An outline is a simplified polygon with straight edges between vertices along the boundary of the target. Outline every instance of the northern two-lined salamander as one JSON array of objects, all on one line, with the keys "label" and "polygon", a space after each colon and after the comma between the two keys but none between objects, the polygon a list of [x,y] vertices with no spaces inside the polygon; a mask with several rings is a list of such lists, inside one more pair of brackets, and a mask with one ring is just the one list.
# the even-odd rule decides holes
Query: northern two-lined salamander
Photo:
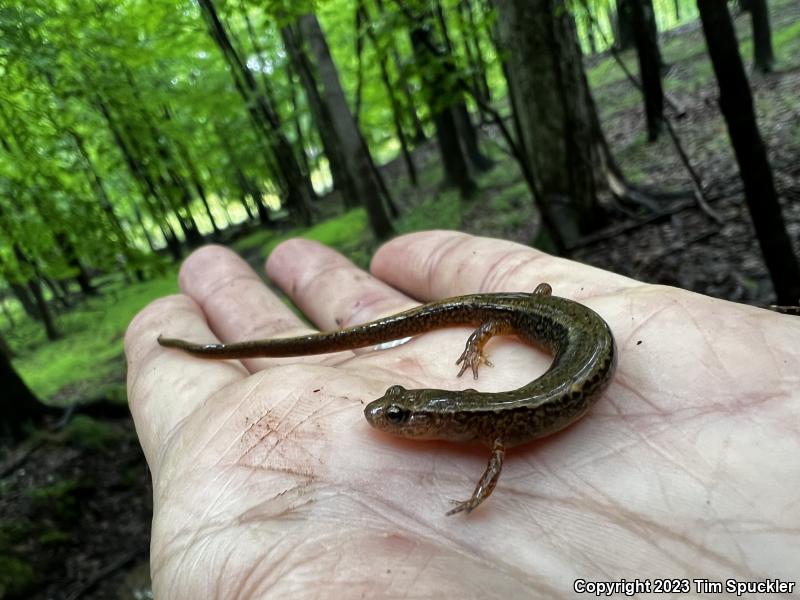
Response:
[{"label": "northern two-lined salamander", "polygon": [[554,355],[553,363],[543,375],[525,386],[509,392],[487,393],[470,390],[406,389],[398,385],[390,387],[384,396],[368,404],[363,414],[374,428],[402,437],[454,441],[480,441],[491,449],[488,465],[469,499],[455,504],[448,515],[464,511],[469,513],[492,493],[501,471],[506,448],[554,433],[579,419],[598,398],[610,381],[616,367],[616,348],[610,328],[598,314],[579,303],[551,295],[551,287],[543,282],[533,293],[503,293],[467,295],[434,302],[364,324],[329,333],[224,344],[197,344],[177,339],[158,338],[162,346],[180,349],[199,357],[225,359],[311,355],[366,347],[450,326],[477,325],[456,364],[461,364],[460,377],[469,367],[477,379],[479,363],[487,361],[483,353],[484,346],[493,335],[512,335],[549,351]]}]

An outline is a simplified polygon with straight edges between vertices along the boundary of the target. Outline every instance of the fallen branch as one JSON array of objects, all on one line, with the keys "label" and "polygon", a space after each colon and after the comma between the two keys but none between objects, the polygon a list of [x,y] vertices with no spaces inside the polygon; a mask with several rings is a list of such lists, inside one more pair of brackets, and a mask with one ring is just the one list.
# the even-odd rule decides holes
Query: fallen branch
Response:
[{"label": "fallen branch", "polygon": [[800,306],[792,306],[774,305],[770,305],[766,307],[770,310],[784,314],[800,316]]},{"label": "fallen branch", "polygon": [[670,255],[685,249],[690,246],[713,236],[719,233],[719,228],[716,228],[702,232],[687,240],[681,240],[674,243],[648,257],[637,266],[634,277],[639,275],[643,270],[655,262],[661,260]]},{"label": "fallen branch", "polygon": [[569,252],[590,246],[643,226],[661,221],[677,213],[692,207],[696,204],[694,200],[685,200],[655,213],[634,221],[630,221],[610,227],[595,233],[582,237],[569,247]]},{"label": "fallen branch", "polygon": [[723,220],[710,206],[703,190],[702,181],[697,173],[692,166],[669,119],[665,117],[664,121],[668,133],[684,166],[689,174],[692,182],[694,196],[700,209],[708,216],[718,224],[722,224]]}]

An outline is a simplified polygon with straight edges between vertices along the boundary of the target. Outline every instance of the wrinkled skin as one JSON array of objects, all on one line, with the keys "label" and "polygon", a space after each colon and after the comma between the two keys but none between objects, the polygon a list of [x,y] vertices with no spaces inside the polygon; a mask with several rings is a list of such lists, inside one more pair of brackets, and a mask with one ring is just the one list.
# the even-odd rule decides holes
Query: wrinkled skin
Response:
[{"label": "wrinkled skin", "polygon": [[486,449],[446,443],[397,440],[369,428],[362,408],[392,385],[497,391],[519,386],[544,372],[550,357],[510,338],[493,339],[486,350],[496,368],[482,368],[478,382],[457,380],[455,364],[470,330],[456,329],[428,333],[399,348],[380,352],[361,351],[300,358],[210,362],[156,345],[158,334],[209,342],[296,335],[310,331],[235,254],[220,247],[205,247],[191,254],[180,271],[181,294],[154,301],[133,320],[126,336],[130,405],[155,484],[151,562],[154,591],[158,598],[317,596],[535,597],[572,593],[573,579],[684,577],[765,579],[796,577],[800,522],[800,319],[670,288],[645,284],[514,244],[451,232],[425,232],[397,238],[376,252],[369,276],[332,251],[310,241],[291,240],[278,247],[267,261],[267,272],[319,329],[329,330],[377,318],[423,302],[464,293],[531,290],[542,281],[550,282],[555,294],[583,302],[608,320],[618,343],[619,366],[610,388],[584,419],[554,436],[510,450],[495,495],[470,515],[444,516],[448,499],[465,497],[485,465]]}]

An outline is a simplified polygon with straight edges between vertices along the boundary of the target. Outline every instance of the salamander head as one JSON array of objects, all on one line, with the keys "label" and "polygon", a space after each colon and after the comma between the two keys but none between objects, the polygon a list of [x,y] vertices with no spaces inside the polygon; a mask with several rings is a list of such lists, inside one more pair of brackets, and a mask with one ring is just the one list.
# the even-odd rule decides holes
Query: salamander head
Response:
[{"label": "salamander head", "polygon": [[366,420],[376,429],[402,437],[422,439],[439,439],[450,440],[454,439],[451,414],[456,393],[443,390],[426,389],[408,390],[398,385],[389,388],[383,397],[375,400],[367,405],[364,412]]}]

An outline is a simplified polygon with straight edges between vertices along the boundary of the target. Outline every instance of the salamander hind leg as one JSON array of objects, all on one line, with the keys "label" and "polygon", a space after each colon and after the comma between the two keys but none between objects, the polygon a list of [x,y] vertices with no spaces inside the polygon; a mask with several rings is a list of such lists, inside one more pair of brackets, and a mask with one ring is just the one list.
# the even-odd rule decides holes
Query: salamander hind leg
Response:
[{"label": "salamander hind leg", "polygon": [[533,292],[534,295],[539,295],[550,296],[552,293],[552,287],[547,283],[540,283]]},{"label": "salamander hind leg", "polygon": [[505,452],[505,448],[502,440],[494,440],[488,464],[483,474],[475,488],[471,497],[465,501],[460,501],[450,500],[456,506],[445,514],[449,516],[461,512],[465,512],[468,514],[490,496],[495,487],[501,471]]},{"label": "salamander hind leg", "polygon": [[461,368],[457,377],[461,377],[468,367],[472,369],[474,379],[478,379],[478,369],[480,364],[483,363],[491,367],[493,365],[486,356],[483,351],[485,344],[495,335],[506,335],[513,332],[512,328],[508,324],[498,321],[487,321],[475,330],[470,336],[467,341],[464,351],[455,363],[457,365],[461,364]]}]

